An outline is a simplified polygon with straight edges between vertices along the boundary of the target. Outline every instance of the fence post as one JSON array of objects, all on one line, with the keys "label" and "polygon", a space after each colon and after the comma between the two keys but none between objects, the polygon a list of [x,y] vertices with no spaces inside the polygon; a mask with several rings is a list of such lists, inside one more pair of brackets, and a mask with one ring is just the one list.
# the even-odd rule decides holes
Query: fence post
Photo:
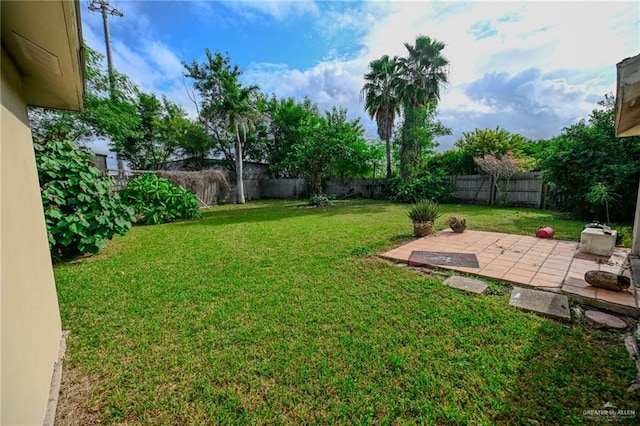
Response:
[{"label": "fence post", "polygon": [[493,206],[494,204],[496,187],[495,189],[496,183],[495,184],[494,179],[493,175],[489,175],[489,194],[488,205]]}]

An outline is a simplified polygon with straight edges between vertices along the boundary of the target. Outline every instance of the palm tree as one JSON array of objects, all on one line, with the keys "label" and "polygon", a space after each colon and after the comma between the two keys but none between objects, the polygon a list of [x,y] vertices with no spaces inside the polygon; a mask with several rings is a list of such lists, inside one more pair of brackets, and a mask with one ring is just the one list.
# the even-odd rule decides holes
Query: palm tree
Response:
[{"label": "palm tree", "polygon": [[390,178],[392,174],[391,167],[391,149],[390,140],[392,135],[396,113],[399,113],[400,101],[396,88],[399,79],[397,57],[391,58],[387,55],[383,55],[380,59],[370,62],[369,66],[370,70],[364,77],[365,81],[360,93],[361,100],[365,99],[365,109],[368,113],[370,117],[376,119],[378,136],[386,143],[386,156],[387,178]]},{"label": "palm tree", "polygon": [[263,121],[266,119],[256,106],[254,100],[260,88],[255,85],[244,87],[239,83],[236,76],[232,74],[222,74],[220,77],[220,99],[216,107],[219,117],[228,125],[228,129],[233,133],[235,141],[235,160],[236,166],[237,200],[237,204],[244,204],[245,202],[243,179],[243,154],[242,149],[243,143],[246,143],[247,133],[252,130],[258,121]]},{"label": "palm tree", "polygon": [[[416,40],[415,46],[405,43],[408,53],[408,57],[398,59],[399,67],[398,94],[405,112],[406,135],[414,135],[418,133],[411,130],[417,123],[412,119],[419,116],[418,111],[423,107],[434,108],[440,98],[441,89],[448,81],[448,61],[442,54],[445,44],[441,42],[434,40],[427,36],[419,36]],[[420,143],[411,136],[406,140],[402,140],[401,153],[401,173],[404,179],[408,174],[408,165],[416,158]]]}]

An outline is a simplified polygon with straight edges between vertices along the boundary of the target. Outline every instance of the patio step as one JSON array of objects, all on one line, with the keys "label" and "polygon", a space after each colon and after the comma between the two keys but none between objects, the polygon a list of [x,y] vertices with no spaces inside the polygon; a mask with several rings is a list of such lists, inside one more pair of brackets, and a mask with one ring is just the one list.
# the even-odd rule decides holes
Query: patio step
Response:
[{"label": "patio step", "polygon": [[544,316],[569,322],[571,318],[569,307],[569,301],[567,296],[560,294],[547,291],[534,290],[520,287],[514,287],[512,291],[509,303],[510,305],[526,311],[538,313]]}]

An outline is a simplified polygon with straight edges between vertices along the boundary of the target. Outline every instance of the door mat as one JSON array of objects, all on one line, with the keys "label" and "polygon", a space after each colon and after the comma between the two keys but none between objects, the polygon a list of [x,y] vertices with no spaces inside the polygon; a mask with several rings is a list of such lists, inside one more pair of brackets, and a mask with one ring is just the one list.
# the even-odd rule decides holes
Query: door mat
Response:
[{"label": "door mat", "polygon": [[408,261],[408,266],[423,266],[427,265],[448,266],[461,267],[480,268],[476,255],[471,253],[432,252],[430,251],[412,251]]}]

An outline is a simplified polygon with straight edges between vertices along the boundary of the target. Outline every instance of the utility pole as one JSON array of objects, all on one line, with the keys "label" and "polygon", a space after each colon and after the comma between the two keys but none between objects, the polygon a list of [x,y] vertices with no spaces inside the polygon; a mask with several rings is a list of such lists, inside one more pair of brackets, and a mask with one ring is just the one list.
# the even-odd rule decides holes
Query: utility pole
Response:
[{"label": "utility pole", "polygon": [[90,11],[96,12],[100,11],[102,13],[106,48],[108,67],[110,86],[110,95],[113,96],[114,90],[113,65],[110,34],[108,22],[108,15],[112,15],[120,17],[124,16],[122,12],[109,5],[109,0],[92,0],[88,7]]},{"label": "utility pole", "polygon": [[[108,22],[108,15],[123,17],[123,13],[114,7],[109,5],[109,0],[92,0],[88,7],[90,11],[95,12],[100,11],[102,14],[105,40],[108,66],[109,85],[110,91],[110,97],[114,99],[114,86],[115,86],[113,65],[110,34]],[[118,171],[122,174],[124,170],[124,161],[118,155]]]}]

